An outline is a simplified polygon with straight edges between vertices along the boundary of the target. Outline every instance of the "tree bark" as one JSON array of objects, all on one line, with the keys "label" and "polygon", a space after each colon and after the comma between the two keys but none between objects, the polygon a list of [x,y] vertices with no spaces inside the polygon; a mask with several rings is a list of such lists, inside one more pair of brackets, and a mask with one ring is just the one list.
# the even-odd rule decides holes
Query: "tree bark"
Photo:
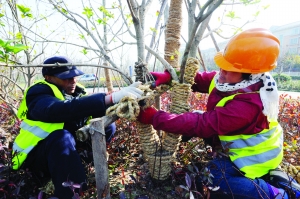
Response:
[{"label": "tree bark", "polygon": [[179,56],[180,40],[182,21],[182,0],[171,0],[170,7],[169,16],[168,21],[166,27],[165,41],[164,58],[172,67],[178,70],[179,70]]},{"label": "tree bark", "polygon": [[[113,91],[113,87],[111,79],[110,70],[106,68],[104,70],[105,76],[106,80],[105,78],[106,85],[108,92],[112,92]],[[107,36],[107,27],[105,23],[103,25],[103,35],[104,33],[103,37],[104,49],[106,52],[106,53],[108,52],[108,48],[107,45],[108,47]],[[109,65],[108,61],[104,59],[104,61],[103,65],[105,66],[109,66]],[[106,0],[102,0],[103,5],[105,8],[106,4]],[[104,13],[103,14],[103,18],[105,18],[106,17]]]}]

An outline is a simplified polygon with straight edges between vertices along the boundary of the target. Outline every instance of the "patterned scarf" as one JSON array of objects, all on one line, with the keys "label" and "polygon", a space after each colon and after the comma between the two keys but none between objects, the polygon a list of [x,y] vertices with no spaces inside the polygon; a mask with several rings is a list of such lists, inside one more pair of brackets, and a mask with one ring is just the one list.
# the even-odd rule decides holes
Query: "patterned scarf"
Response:
[{"label": "patterned scarf", "polygon": [[279,96],[276,83],[275,81],[269,72],[264,72],[266,73],[252,74],[250,75],[249,80],[244,80],[238,83],[233,84],[225,83],[219,83],[218,81],[219,77],[219,73],[217,73],[215,77],[215,81],[216,89],[222,92],[233,91],[237,91],[235,90],[246,88],[249,86],[261,81],[263,82],[263,86],[261,87],[259,91],[261,100],[263,105],[263,111],[264,115],[268,117],[269,121],[277,121],[279,110]]}]

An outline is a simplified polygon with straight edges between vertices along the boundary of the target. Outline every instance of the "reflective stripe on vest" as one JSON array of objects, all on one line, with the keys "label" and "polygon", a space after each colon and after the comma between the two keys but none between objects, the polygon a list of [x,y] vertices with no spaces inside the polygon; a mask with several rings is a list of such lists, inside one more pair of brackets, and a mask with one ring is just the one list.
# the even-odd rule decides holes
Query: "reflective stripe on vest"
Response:
[{"label": "reflective stripe on vest", "polygon": [[[265,129],[260,132],[256,134],[247,135],[243,134],[239,135],[219,135],[219,138],[223,147],[229,149],[229,156],[231,160],[241,171],[245,173],[245,176],[252,179],[263,176],[269,172],[269,170],[274,169],[279,165],[282,160],[283,156],[283,131],[281,127],[277,121],[269,122],[269,129]],[[228,101],[233,99],[237,95],[244,94],[248,93],[240,93],[223,98],[221,99],[215,107],[223,107]],[[214,78],[212,81],[214,85]],[[210,93],[212,90],[210,88]]]},{"label": "reflective stripe on vest", "polygon": [[[24,94],[24,97],[18,110],[18,117],[23,120],[20,126],[20,132],[16,138],[13,145],[13,154],[14,152],[13,160],[14,164],[13,165],[13,169],[18,170],[27,157],[28,153],[36,146],[39,141],[45,138],[52,132],[59,129],[63,129],[64,123],[48,123],[37,121],[27,119],[27,112],[28,110],[26,102],[26,97],[29,87]],[[59,100],[64,100],[64,97],[60,90],[54,85],[42,80],[35,83],[36,84],[45,84],[49,86],[52,90],[56,98],[61,99]]]}]

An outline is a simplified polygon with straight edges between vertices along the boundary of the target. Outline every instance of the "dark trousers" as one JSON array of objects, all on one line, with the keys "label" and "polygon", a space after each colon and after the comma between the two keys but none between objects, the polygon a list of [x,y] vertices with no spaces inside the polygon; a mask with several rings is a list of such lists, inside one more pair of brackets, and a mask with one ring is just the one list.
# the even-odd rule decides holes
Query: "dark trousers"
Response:
[{"label": "dark trousers", "polygon": [[[43,140],[39,142],[37,146],[29,153],[27,158],[22,166],[23,169],[30,168],[28,169],[38,176],[42,174],[47,178],[51,178],[55,188],[54,196],[60,199],[71,199],[74,194],[72,190],[68,187],[61,186],[63,182],[69,182],[71,181],[77,184],[83,183],[87,181],[85,170],[80,157],[75,148],[76,143],[74,137],[69,131],[65,130],[58,130],[51,133]],[[106,135],[107,141],[110,141],[112,137],[115,132],[115,125],[113,124],[106,128]]]}]

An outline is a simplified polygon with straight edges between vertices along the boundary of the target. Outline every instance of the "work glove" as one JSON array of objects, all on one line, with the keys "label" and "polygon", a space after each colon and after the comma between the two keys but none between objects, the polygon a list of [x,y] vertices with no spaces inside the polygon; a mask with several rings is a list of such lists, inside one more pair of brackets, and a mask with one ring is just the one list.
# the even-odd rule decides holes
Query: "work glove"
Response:
[{"label": "work glove", "polygon": [[172,78],[170,73],[166,70],[163,72],[150,72],[150,73],[153,77],[155,81],[151,86],[153,88],[154,88],[162,84],[168,84],[171,80]]},{"label": "work glove", "polygon": [[122,89],[120,91],[114,92],[111,94],[112,98],[112,102],[115,104],[119,102],[123,97],[127,96],[134,97],[132,98],[136,99],[140,98],[143,93],[143,91],[139,89],[138,88],[140,84],[141,86],[141,82],[134,82],[133,84],[129,85],[129,86]]},{"label": "work glove", "polygon": [[139,114],[137,118],[138,121],[144,124],[152,124],[153,122],[153,118],[155,114],[156,112],[157,114],[157,110],[156,109],[152,107],[147,107],[149,108],[143,109],[145,110],[141,109]]}]

